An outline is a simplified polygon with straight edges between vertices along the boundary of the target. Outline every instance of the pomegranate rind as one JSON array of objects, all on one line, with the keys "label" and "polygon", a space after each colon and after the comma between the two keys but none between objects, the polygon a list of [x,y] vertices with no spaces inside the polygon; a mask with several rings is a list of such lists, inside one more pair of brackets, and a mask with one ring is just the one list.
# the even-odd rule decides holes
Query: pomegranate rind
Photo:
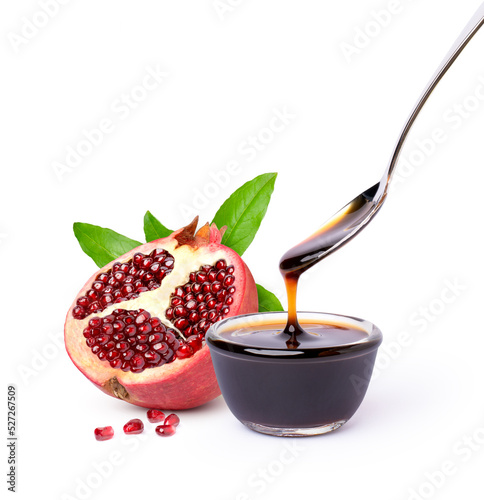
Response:
[{"label": "pomegranate rind", "polygon": [[99,274],[112,268],[113,261],[100,269],[88,280],[75,299],[67,314],[65,326],[65,341],[66,349],[75,366],[95,385],[105,393],[133,404],[148,408],[158,407],[168,410],[179,410],[193,408],[204,404],[220,395],[208,348],[205,344],[192,357],[176,360],[156,368],[149,368],[140,373],[125,372],[113,368],[105,361],[100,361],[86,344],[83,331],[93,316],[103,317],[109,314],[115,309],[145,309],[168,326],[172,326],[163,313],[169,305],[170,297],[175,287],[187,282],[189,273],[198,270],[201,265],[213,264],[220,259],[224,259],[228,266],[233,265],[236,278],[236,290],[233,296],[234,300],[227,317],[258,311],[258,301],[256,285],[248,268],[237,253],[220,243],[221,239],[220,233],[212,224],[207,239],[197,235],[190,243],[180,244],[176,237],[183,233],[184,229],[174,232],[169,237],[156,240],[138,247],[118,258],[116,262],[128,262],[137,251],[147,255],[156,248],[163,248],[173,255],[175,260],[173,271],[165,277],[160,288],[143,293],[137,298],[110,306],[100,313],[94,313],[81,320],[73,318],[72,313],[78,297],[84,295]]}]

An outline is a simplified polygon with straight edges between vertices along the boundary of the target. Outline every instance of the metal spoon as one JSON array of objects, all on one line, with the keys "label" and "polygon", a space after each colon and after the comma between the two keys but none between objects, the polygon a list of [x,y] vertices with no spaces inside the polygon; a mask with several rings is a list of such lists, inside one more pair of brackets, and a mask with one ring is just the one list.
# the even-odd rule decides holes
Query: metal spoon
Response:
[{"label": "metal spoon", "polygon": [[297,281],[300,274],[346,243],[367,225],[378,212],[386,198],[389,185],[401,151],[411,128],[427,100],[442,78],[466,46],[484,23],[484,2],[471,19],[444,59],[417,102],[405,124],[395,147],[388,166],[381,180],[352,200],[323,225],[320,229],[309,238],[286,252],[280,262],[280,268],[283,275]]}]

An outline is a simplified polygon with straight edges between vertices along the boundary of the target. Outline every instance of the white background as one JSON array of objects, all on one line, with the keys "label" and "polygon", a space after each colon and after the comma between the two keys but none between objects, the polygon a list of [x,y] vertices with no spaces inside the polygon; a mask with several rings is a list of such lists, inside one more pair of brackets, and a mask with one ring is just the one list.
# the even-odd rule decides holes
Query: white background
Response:
[{"label": "white background", "polygon": [[[175,437],[162,440],[150,426],[140,438],[123,439],[121,427],[129,418],[144,417],[144,410],[104,396],[81,375],[58,344],[66,311],[83,283],[97,268],[82,252],[72,232],[73,221],[94,223],[142,240],[142,215],[149,209],[169,227],[177,228],[190,221],[185,209],[197,202],[197,190],[210,192],[199,212],[202,220],[210,220],[222,202],[244,182],[264,172],[279,172],[273,199],[258,235],[244,257],[257,281],[284,297],[277,265],[280,254],[309,234],[350,199],[380,178],[402,125],[418,95],[467,20],[480,4],[479,0],[400,0],[400,12],[375,23],[373,14],[389,6],[382,0],[308,1],[249,0],[218,3],[230,9],[219,13],[210,0],[170,1],[71,0],[54,12],[37,32],[24,28],[29,21],[46,21],[36,0],[3,1],[0,10],[1,36],[1,233],[3,367],[7,367],[2,388],[5,400],[8,382],[18,389],[18,498],[198,498],[223,499],[356,498],[377,500],[482,498],[484,488],[478,474],[484,464],[482,292],[482,209],[484,117],[480,78],[484,83],[484,32],[478,34],[431,98],[404,150],[404,158],[413,159],[378,217],[356,240],[312,271],[300,288],[299,308],[355,315],[374,321],[385,335],[369,394],[352,420],[334,434],[295,441],[260,435],[244,428],[230,413],[221,398],[201,408],[180,413],[182,422]],[[65,163],[66,153],[104,118],[112,119],[112,131],[72,170],[56,176],[52,163]],[[269,124],[275,108],[295,116],[252,161],[238,148]],[[148,66],[168,73],[164,81],[127,113],[112,111],[117,100],[143,82]],[[221,172],[234,159],[241,167],[224,188],[214,187],[210,174]],[[372,32],[366,47],[346,58],[343,49],[363,29]],[[93,428],[112,424],[117,433],[114,439],[100,444],[93,439]],[[445,136],[435,148],[427,140],[439,128]],[[296,444],[292,463],[282,464],[285,449]],[[445,462],[452,462],[450,477],[437,473]],[[454,117],[460,104],[470,112],[460,121]],[[104,464],[105,479],[96,472],[96,465]],[[115,453],[116,465],[106,465]],[[427,143],[425,156],[418,148]]]}]

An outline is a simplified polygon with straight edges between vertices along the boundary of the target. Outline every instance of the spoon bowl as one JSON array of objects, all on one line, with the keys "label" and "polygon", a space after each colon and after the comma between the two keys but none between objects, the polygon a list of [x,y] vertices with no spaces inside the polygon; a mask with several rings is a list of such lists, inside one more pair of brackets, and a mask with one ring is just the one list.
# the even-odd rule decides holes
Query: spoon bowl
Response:
[{"label": "spoon bowl", "polygon": [[334,215],[314,234],[284,254],[280,262],[280,270],[287,277],[295,282],[302,273],[346,243],[362,230],[373,218],[378,212],[385,200],[391,180],[401,152],[410,131],[416,119],[430,96],[443,77],[467,45],[484,23],[484,4],[483,2],[463,30],[429,82],[415,105],[402,130],[395,147],[389,163],[381,180],[357,196]]}]

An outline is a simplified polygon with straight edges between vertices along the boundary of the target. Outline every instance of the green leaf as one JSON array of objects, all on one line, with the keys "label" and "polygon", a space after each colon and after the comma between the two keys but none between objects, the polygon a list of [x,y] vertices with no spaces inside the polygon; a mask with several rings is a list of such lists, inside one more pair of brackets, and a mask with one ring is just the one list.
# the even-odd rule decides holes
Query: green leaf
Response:
[{"label": "green leaf", "polygon": [[277,297],[271,292],[266,289],[261,285],[257,284],[258,297],[259,305],[259,312],[284,311],[283,307],[281,303]]},{"label": "green leaf", "polygon": [[213,222],[220,228],[226,224],[227,228],[223,237],[222,243],[236,251],[241,256],[252,242],[266,213],[269,202],[273,191],[277,173],[268,173],[261,175],[246,183],[234,192],[222,205],[214,217]]},{"label": "green leaf", "polygon": [[143,244],[131,239],[109,229],[85,223],[76,222],[73,227],[75,236],[78,240],[81,247],[84,252],[93,259],[96,264],[101,267],[134,248]]},{"label": "green leaf", "polygon": [[155,217],[148,211],[147,211],[144,217],[144,231],[147,243],[170,235],[173,231],[167,228]]}]

